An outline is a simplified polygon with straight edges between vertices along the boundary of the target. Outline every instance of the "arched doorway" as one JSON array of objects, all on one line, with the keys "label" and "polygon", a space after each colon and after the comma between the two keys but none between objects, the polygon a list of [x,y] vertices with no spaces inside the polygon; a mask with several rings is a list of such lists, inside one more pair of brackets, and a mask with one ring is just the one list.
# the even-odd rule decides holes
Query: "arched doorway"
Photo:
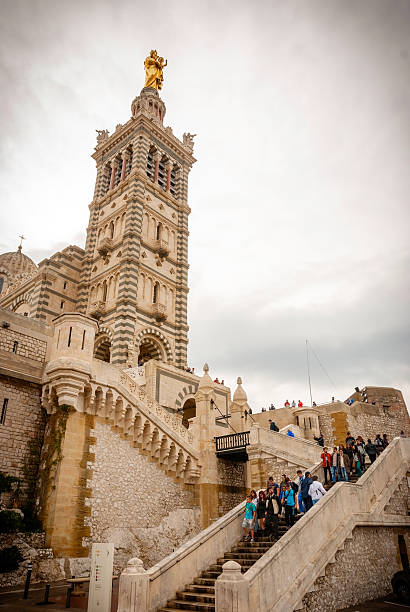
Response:
[{"label": "arched doorway", "polygon": [[195,417],[196,415],[196,404],[195,399],[196,398],[192,397],[186,400],[182,408],[182,423],[187,429],[189,426],[189,420]]},{"label": "arched doorway", "polygon": [[139,348],[138,361],[138,365],[144,365],[148,360],[154,359],[159,361],[163,361],[163,352],[161,347],[156,341],[149,337],[145,337],[141,342]]},{"label": "arched doorway", "polygon": [[110,362],[111,354],[111,343],[110,338],[106,335],[97,337],[95,342],[94,349],[94,356],[95,358],[106,362]]}]

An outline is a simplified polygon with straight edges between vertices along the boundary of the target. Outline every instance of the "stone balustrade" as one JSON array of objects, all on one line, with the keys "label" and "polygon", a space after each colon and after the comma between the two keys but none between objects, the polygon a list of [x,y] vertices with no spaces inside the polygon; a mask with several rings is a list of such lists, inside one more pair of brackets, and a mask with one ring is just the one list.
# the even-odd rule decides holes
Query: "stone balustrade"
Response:
[{"label": "stone balustrade", "polygon": [[[249,569],[240,581],[227,581],[223,573],[216,583],[216,612],[226,612],[236,610],[240,612],[263,609],[285,612],[302,609],[302,598],[313,586],[316,579],[324,574],[326,566],[334,561],[335,554],[357,525],[368,524],[397,526],[401,525],[410,526],[410,517],[404,517],[384,515],[380,514],[380,501],[385,505],[408,469],[410,462],[410,439],[396,438],[373,465],[367,471],[357,484],[343,482],[337,483],[325,497],[305,515],[260,559]],[[241,595],[239,607],[234,608],[231,603],[237,600],[237,588]]]},{"label": "stone balustrade", "polygon": [[265,428],[260,427],[257,423],[251,427],[250,433],[249,444],[247,448],[248,456],[251,463],[251,469],[258,471],[255,483],[252,479],[252,487],[260,487],[264,486],[266,479],[264,474],[262,474],[263,463],[272,459],[284,461],[296,468],[301,468],[305,469],[317,464],[320,460],[322,449],[314,442],[298,437],[290,437],[285,433],[275,432]]},{"label": "stone balustrade", "polygon": [[[249,612],[253,610],[274,610],[278,612],[301,609],[303,596],[311,590],[318,577],[325,575],[326,566],[335,561],[335,555],[349,537],[356,526],[377,526],[410,527],[410,518],[406,516],[382,514],[382,510],[386,505],[409,468],[410,462],[410,439],[396,438],[356,484],[341,482],[337,483],[325,497],[305,515],[243,575],[231,561],[224,565],[223,572],[215,583],[215,612]],[[239,540],[242,531],[241,526],[244,507],[242,503],[146,572],[137,559],[131,560],[129,569],[121,575],[118,612],[154,612],[197,576]],[[131,593],[139,593],[138,603]],[[310,471],[318,470],[320,464],[316,464]],[[260,432],[253,435],[260,438]]]},{"label": "stone balustrade", "polygon": [[[162,469],[178,478],[183,478],[186,483],[194,483],[200,475],[197,450],[193,445],[193,436],[182,424],[182,418],[168,412],[154,400],[148,397],[144,390],[133,379],[110,364],[97,360],[93,360],[89,381],[83,376],[76,375],[74,363],[67,362],[64,370],[60,359],[57,377],[50,376],[43,386],[42,404],[49,414],[54,413],[59,403],[67,403],[79,412],[95,415],[106,419],[132,444],[139,447],[156,461]],[[58,401],[61,395],[64,401]]]},{"label": "stone balustrade", "polygon": [[[235,545],[242,533],[241,523],[243,518],[244,504],[241,503],[221,518],[148,570],[143,570],[137,559],[131,559],[129,568],[121,574],[118,612],[155,612],[175,595],[175,591],[191,581],[210,565],[214,560]],[[132,597],[133,592],[139,593],[139,601]],[[130,607],[130,600],[135,602],[135,607]],[[140,605],[143,601],[145,606]]]}]

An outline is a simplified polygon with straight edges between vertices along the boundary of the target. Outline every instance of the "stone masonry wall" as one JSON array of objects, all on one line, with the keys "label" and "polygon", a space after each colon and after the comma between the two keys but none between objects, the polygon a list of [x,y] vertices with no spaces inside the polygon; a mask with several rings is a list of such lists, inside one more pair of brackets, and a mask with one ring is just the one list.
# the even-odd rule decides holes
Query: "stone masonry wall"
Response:
[{"label": "stone masonry wall", "polygon": [[384,512],[388,514],[394,514],[404,516],[408,516],[409,512],[410,505],[409,490],[409,476],[404,477],[394,492],[389,501],[384,508]]},{"label": "stone masonry wall", "polygon": [[305,612],[331,612],[369,600],[384,596],[392,591],[390,580],[393,574],[402,569],[398,545],[398,533],[404,534],[407,546],[409,546],[409,529],[374,527],[359,527],[353,530],[352,539],[347,541],[344,549],[336,553],[336,563],[326,566],[326,575],[317,579],[315,583],[316,591],[306,594],[303,600]]},{"label": "stone masonry wall", "polygon": [[7,397],[8,400],[4,423],[0,425],[0,471],[19,478],[26,479],[26,488],[31,475],[35,475],[37,468],[34,455],[30,452],[30,443],[41,444],[44,433],[45,421],[40,402],[40,386],[35,384],[5,376],[0,376],[0,412]]},{"label": "stone masonry wall", "polygon": [[409,423],[409,418],[406,410],[397,410],[393,408],[385,409],[381,408],[378,416],[368,415],[364,413],[356,416],[348,415],[347,420],[349,430],[353,436],[362,435],[365,439],[369,438],[373,441],[377,434],[382,434],[386,433],[389,441],[400,434],[401,429],[408,435],[410,434]]},{"label": "stone masonry wall", "polygon": [[[32,336],[10,329],[0,327],[0,350],[14,353],[20,356],[29,358],[42,363],[45,359],[47,346],[46,342]],[[14,342],[17,342],[17,349],[13,351]]]},{"label": "stone masonry wall", "polygon": [[221,517],[245,499],[246,491],[246,464],[219,458],[217,463],[218,479],[218,513]]},{"label": "stone masonry wall", "polygon": [[184,484],[167,475],[149,458],[111,429],[110,425],[96,418],[94,429],[91,434],[96,440],[94,445],[90,447],[90,453],[94,453],[95,458],[92,464],[91,497],[91,516],[85,518],[85,522],[91,526],[91,542],[115,542],[115,567],[122,570],[129,558],[136,556],[143,559],[145,569],[155,564],[200,530],[200,522],[196,486]]}]

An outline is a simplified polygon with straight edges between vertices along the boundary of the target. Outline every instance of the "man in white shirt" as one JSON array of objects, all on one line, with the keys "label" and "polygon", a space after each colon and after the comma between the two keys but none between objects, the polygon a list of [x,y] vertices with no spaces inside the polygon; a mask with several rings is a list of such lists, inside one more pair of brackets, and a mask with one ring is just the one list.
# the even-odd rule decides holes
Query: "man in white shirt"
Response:
[{"label": "man in white shirt", "polygon": [[315,505],[323,496],[326,492],[321,482],[319,482],[317,477],[315,476],[311,478],[313,481],[309,488],[309,494],[312,500],[313,505]]}]

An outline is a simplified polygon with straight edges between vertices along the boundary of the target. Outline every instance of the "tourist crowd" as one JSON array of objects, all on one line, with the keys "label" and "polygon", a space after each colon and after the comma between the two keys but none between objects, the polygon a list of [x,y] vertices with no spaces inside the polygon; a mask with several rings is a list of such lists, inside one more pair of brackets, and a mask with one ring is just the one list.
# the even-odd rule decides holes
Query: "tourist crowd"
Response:
[{"label": "tourist crowd", "polygon": [[[252,489],[246,499],[245,514],[242,525],[246,538],[254,541],[256,532],[263,536],[273,536],[276,540],[279,536],[279,517],[283,515],[288,526],[293,526],[296,515],[305,513],[326,494],[326,489],[316,476],[307,471],[298,470],[294,480],[283,474],[279,483],[274,481],[272,475],[267,482],[266,489],[261,489],[258,493]],[[321,456],[321,463],[324,473],[324,482],[326,486],[329,482],[346,481],[355,473],[360,477],[364,473],[367,455],[371,465],[377,457],[389,444],[386,434],[377,434],[373,443],[370,438],[365,442],[361,435],[355,438],[348,432],[344,443],[331,449],[324,447]]]}]

